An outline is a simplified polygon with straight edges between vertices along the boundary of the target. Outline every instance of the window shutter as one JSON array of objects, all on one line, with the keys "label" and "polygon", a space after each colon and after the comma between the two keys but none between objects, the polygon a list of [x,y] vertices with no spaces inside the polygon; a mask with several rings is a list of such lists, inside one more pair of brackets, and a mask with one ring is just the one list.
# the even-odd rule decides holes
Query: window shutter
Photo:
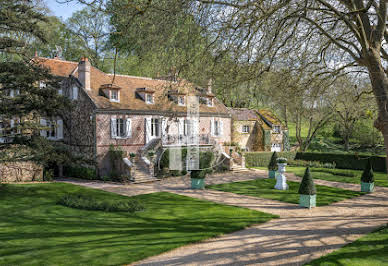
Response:
[{"label": "window shutter", "polygon": [[[40,131],[40,136],[45,137],[47,137],[47,131],[43,129],[41,130]],[[46,119],[41,118],[40,121],[40,125],[45,126],[47,126],[46,121]]]},{"label": "window shutter", "polygon": [[63,121],[62,119],[58,119],[57,122],[57,133],[56,135],[57,139],[63,139]]},{"label": "window shutter", "polygon": [[14,95],[14,90],[12,88],[10,91],[10,97],[12,97],[13,99]]},{"label": "window shutter", "polygon": [[168,134],[167,129],[167,120],[166,118],[162,118],[162,136],[166,135]]},{"label": "window shutter", "polygon": [[220,129],[219,127],[219,132],[220,136],[223,136],[223,121],[221,120],[219,120],[219,125]]},{"label": "window shutter", "polygon": [[151,138],[151,118],[145,118],[145,129],[146,143],[148,143]]},{"label": "window shutter", "polygon": [[116,118],[111,118],[111,138],[117,138],[117,127]]},{"label": "window shutter", "polygon": [[131,119],[129,118],[127,118],[126,121],[126,134],[127,138],[130,138],[132,135],[131,129],[132,127],[131,123]]}]

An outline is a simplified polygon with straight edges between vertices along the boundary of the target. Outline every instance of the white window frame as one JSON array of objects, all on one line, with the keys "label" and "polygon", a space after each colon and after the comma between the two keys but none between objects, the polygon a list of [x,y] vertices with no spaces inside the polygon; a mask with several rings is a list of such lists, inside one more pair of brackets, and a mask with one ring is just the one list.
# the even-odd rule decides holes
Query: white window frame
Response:
[{"label": "white window frame", "polygon": [[[110,90],[110,101],[113,102],[119,102],[120,97],[119,92],[118,90]],[[116,95],[114,95],[118,97],[113,97],[114,93],[116,93]]]},{"label": "white window frame", "polygon": [[51,128],[49,129],[47,129],[41,130],[41,136],[45,137],[50,140],[62,140],[63,138],[63,120],[61,119],[41,119],[41,125],[47,127]]},{"label": "white window frame", "polygon": [[[125,118],[121,117],[117,118],[116,117],[112,117],[111,120],[111,138],[114,139],[124,139],[131,138],[132,136],[132,123],[130,118]],[[121,123],[122,121],[122,127],[118,127]]]},{"label": "white window frame", "polygon": [[45,88],[46,88],[47,84],[45,82],[41,81],[39,83],[39,87],[40,89]]},{"label": "white window frame", "polygon": [[280,125],[274,125],[273,128],[273,133],[279,134],[280,132],[281,134],[281,129]]},{"label": "white window frame", "polygon": [[[161,118],[151,118],[151,127],[150,136],[153,137],[160,137],[161,135]],[[156,134],[157,133],[159,134]]]},{"label": "white window frame", "polygon": [[207,106],[209,107],[213,107],[214,106],[213,102],[213,98],[207,98]]},{"label": "white window frame", "polygon": [[154,99],[152,94],[148,93],[145,93],[145,102],[148,104],[152,104],[154,103]]},{"label": "white window frame", "polygon": [[215,137],[219,137],[223,136],[223,121],[220,119],[214,119],[214,117],[211,121],[211,135]]},{"label": "white window frame", "polygon": [[71,99],[73,100],[77,100],[78,98],[78,87],[74,85],[71,90]]},{"label": "white window frame", "polygon": [[186,96],[178,96],[178,105],[181,106],[185,106],[186,105],[185,100],[186,102],[185,97]]},{"label": "white window frame", "polygon": [[248,125],[242,125],[242,129],[241,132],[244,133],[249,133],[250,131],[250,126]]}]

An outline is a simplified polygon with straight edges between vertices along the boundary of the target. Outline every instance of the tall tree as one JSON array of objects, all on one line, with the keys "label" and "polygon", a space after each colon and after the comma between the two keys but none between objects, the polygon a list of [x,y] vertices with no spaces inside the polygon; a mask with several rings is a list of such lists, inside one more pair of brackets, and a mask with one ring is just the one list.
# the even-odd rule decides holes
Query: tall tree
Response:
[{"label": "tall tree", "polygon": [[[40,27],[41,23],[46,23],[47,19],[40,11],[36,10],[32,1],[24,0],[0,0],[0,53],[3,57],[0,61],[0,116],[2,125],[1,134],[4,141],[0,146],[0,161],[9,160],[41,160],[48,157],[54,157],[49,155],[50,146],[54,153],[53,143],[39,136],[39,131],[47,127],[40,124],[39,118],[57,116],[69,106],[69,102],[62,96],[58,95],[57,90],[60,86],[59,80],[52,76],[47,70],[42,68],[27,56],[31,48],[27,42],[19,38],[20,34],[45,41],[45,37]],[[42,80],[47,86],[39,86]]]}]

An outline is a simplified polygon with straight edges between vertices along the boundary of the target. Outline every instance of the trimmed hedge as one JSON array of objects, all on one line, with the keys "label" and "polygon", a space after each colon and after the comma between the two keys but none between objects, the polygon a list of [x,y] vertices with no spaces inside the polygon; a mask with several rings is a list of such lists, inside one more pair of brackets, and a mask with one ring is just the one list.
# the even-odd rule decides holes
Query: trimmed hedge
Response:
[{"label": "trimmed hedge", "polygon": [[386,158],[383,156],[373,156],[353,154],[337,153],[328,153],[306,152],[298,152],[295,158],[296,160],[315,161],[319,161],[322,163],[335,163],[336,168],[343,169],[364,170],[368,160],[366,159],[370,158],[371,163],[374,170],[380,172],[386,172]]},{"label": "trimmed hedge", "polygon": [[[245,162],[247,167],[268,167],[269,164],[272,156],[273,152],[246,152],[245,155]],[[295,152],[277,152],[278,156],[286,158],[288,161],[294,159],[296,154]]]}]

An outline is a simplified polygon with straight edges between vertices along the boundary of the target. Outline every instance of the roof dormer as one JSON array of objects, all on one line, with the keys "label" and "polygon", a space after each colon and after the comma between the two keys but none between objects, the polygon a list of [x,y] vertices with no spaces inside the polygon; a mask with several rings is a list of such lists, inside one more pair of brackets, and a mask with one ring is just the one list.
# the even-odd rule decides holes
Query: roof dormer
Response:
[{"label": "roof dormer", "polygon": [[120,102],[120,92],[121,88],[119,86],[112,84],[105,84],[101,86],[100,89],[103,93],[105,97],[109,99],[112,102]]},{"label": "roof dormer", "polygon": [[136,98],[138,98],[144,101],[145,103],[150,104],[154,104],[154,95],[153,95],[155,91],[151,89],[147,88],[137,88],[135,92],[136,96]]}]

